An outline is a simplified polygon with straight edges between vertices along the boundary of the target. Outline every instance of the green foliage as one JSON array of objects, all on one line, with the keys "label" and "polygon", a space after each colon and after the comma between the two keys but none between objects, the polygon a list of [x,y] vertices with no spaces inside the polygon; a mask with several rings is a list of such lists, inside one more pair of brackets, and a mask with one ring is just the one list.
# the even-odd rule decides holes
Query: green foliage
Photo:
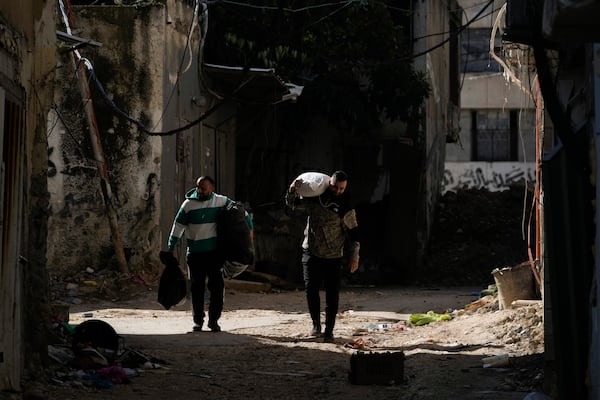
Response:
[{"label": "green foliage", "polygon": [[390,120],[407,120],[413,117],[430,91],[424,75],[413,70],[410,58],[411,49],[407,34],[412,15],[401,5],[410,3],[405,0],[331,2],[282,0],[263,0],[240,2],[223,1],[212,4],[209,9],[209,31],[205,48],[205,62],[259,68],[273,68],[284,80],[305,86],[300,102],[310,102],[310,110],[323,112],[337,125],[359,128],[372,127],[379,122],[382,114]]}]

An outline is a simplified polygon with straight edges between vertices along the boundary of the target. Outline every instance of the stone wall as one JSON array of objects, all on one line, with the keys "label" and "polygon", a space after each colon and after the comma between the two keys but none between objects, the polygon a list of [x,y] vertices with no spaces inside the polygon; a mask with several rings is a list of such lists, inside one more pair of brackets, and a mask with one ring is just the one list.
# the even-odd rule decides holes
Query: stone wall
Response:
[{"label": "stone wall", "polygon": [[[155,275],[159,270],[158,254],[164,241],[160,225],[162,212],[161,201],[162,163],[175,160],[163,160],[163,131],[176,125],[183,125],[192,118],[175,114],[182,94],[175,87],[181,83],[182,66],[194,60],[194,68],[187,68],[195,78],[198,43],[197,25],[192,23],[193,8],[179,2],[172,1],[145,6],[87,6],[74,8],[74,23],[77,27],[77,35],[101,43],[101,47],[85,46],[79,51],[93,66],[94,74],[89,74],[89,86],[112,196],[112,206],[116,212],[129,272],[136,276]],[[56,108],[49,116],[51,128],[49,135],[49,171],[50,209],[48,259],[49,269],[58,275],[66,276],[87,270],[116,270],[115,247],[107,215],[105,186],[99,170],[100,165],[92,150],[90,130],[71,52],[63,51],[59,69],[59,89],[56,94]],[[190,34],[190,26],[195,26],[194,35]],[[197,80],[187,87],[197,87]]]},{"label": "stone wall", "polygon": [[52,102],[53,81],[56,56],[55,3],[23,0],[18,2],[0,2],[0,211],[0,296],[0,392],[9,394],[33,389],[33,382],[38,381],[47,358],[47,346],[46,323],[49,318],[45,248],[48,200],[46,187],[47,145],[46,115]]}]

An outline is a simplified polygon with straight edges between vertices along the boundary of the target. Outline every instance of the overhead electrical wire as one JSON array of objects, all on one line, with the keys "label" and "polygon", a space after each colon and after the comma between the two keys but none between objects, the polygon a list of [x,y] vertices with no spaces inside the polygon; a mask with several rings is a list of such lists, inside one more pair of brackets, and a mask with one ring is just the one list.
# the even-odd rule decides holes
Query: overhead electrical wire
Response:
[{"label": "overhead electrical wire", "polygon": [[317,5],[308,6],[299,8],[292,8],[272,6],[259,5],[255,5],[231,0],[218,0],[214,1],[206,1],[206,4],[210,5],[219,3],[223,3],[228,4],[245,7],[256,9],[267,10],[272,10],[283,11],[292,13],[308,11],[309,10],[340,5],[341,4],[347,5],[353,3],[366,3],[366,0],[347,0],[335,2],[330,2]]},{"label": "overhead electrical wire", "polygon": [[[443,46],[447,43],[452,39],[452,35],[435,45],[425,50],[407,57],[402,58],[396,61],[405,61],[414,59],[427,54],[434,50]],[[456,30],[455,35],[461,32],[464,30],[479,18],[488,7],[494,3],[494,0],[489,0],[487,4],[470,20],[466,24],[462,25]]]},{"label": "overhead electrical wire", "polygon": [[[166,131],[156,132],[149,129],[139,121],[133,118],[119,108],[106,92],[103,86],[96,75],[93,67],[90,61],[80,55],[78,49],[73,49],[79,61],[85,65],[101,94],[116,113],[138,127],[139,129],[147,134],[157,136],[166,136],[175,134],[186,130],[198,124],[215,112],[229,98],[224,98],[209,109],[198,118],[183,126]],[[335,6],[342,4],[341,8],[335,11],[313,23],[317,23],[334,14],[344,8],[353,3],[365,3],[365,0],[348,0],[336,2],[331,2],[313,6],[309,6],[295,9],[263,6],[257,6],[245,3],[229,0],[217,0],[215,1],[203,1],[202,3],[208,5],[219,3],[225,3],[240,6],[263,9],[282,10],[288,12],[300,12],[319,8]],[[398,61],[404,61],[416,58],[426,54],[444,45],[451,40],[451,36],[441,42],[419,53],[397,60]],[[456,29],[455,33],[459,33],[481,17],[483,13],[490,5],[494,3],[494,0],[489,0],[485,5],[470,21]],[[192,29],[196,22],[198,1],[197,0],[193,19],[188,36],[188,40],[186,43],[186,50],[189,45]],[[178,82],[184,58],[182,58],[177,78]],[[236,93],[244,84],[243,80],[232,94]],[[70,28],[67,26],[67,33],[71,34]],[[174,87],[168,100],[173,96]]]},{"label": "overhead electrical wire", "polygon": [[[102,84],[98,78],[91,62],[86,58],[81,55],[78,49],[72,48],[73,51],[78,61],[77,64],[77,71],[82,63],[83,64],[96,85],[102,96],[116,113],[128,121],[136,125],[139,129],[147,134],[155,136],[166,136],[175,134],[186,130],[198,124],[215,112],[227,99],[224,99],[213,106],[198,118],[183,126],[166,131],[156,132],[149,129],[143,124],[140,121],[133,118],[119,108],[106,92]],[[73,35],[64,6],[61,0],[60,5],[61,11],[65,24],[68,35]],[[234,93],[238,90],[241,86],[238,86]]]},{"label": "overhead electrical wire", "polygon": [[[167,101],[163,108],[163,110],[160,117],[155,124],[152,130],[154,130],[163,119],[172,99],[179,82],[181,75],[188,70],[191,65],[192,61],[192,57],[193,51],[190,45],[191,40],[193,31],[197,23],[199,4],[199,0],[195,0],[194,10],[192,20],[188,32],[186,43],[179,66],[177,72],[175,83],[173,84]],[[183,65],[186,57],[186,52],[189,48],[189,57],[188,64],[184,70]]]},{"label": "overhead electrical wire", "polygon": [[[463,27],[462,25],[457,28],[450,30],[439,32],[429,34],[417,37],[414,38],[413,41],[424,39],[430,37],[439,36],[449,34],[455,34],[460,33],[463,29],[464,31],[464,25]],[[489,12],[471,20],[467,25],[469,25],[475,22],[485,18],[497,12],[496,10],[493,10]],[[463,11],[463,13],[466,17],[466,12]]]},{"label": "overhead electrical wire", "polygon": [[506,3],[501,8],[493,24],[489,45],[489,53],[504,69],[506,76],[516,84],[518,88],[522,90],[529,98],[534,99],[533,95],[523,84],[520,79],[518,79],[514,73],[506,63],[501,58],[497,56],[494,50],[494,43],[496,32],[500,23],[500,19],[506,11]]},{"label": "overhead electrical wire", "polygon": [[98,79],[92,68],[89,72],[94,80],[99,91],[116,113],[125,119],[137,126],[141,130],[147,134],[153,136],[169,136],[186,130],[198,124],[207,118],[217,110],[228,99],[224,99],[214,105],[200,116],[200,117],[183,126],[173,129],[167,131],[157,132],[149,130],[146,126],[139,121],[131,117],[119,108],[106,93],[101,83]]}]

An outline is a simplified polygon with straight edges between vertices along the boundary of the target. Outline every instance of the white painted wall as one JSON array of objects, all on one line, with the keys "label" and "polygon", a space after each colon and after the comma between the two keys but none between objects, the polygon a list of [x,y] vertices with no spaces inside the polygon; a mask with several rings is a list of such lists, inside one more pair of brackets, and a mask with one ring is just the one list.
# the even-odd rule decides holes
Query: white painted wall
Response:
[{"label": "white painted wall", "polygon": [[460,162],[446,162],[445,166],[444,177],[442,183],[442,194],[451,191],[456,191],[460,189],[467,188],[486,189],[490,191],[500,191],[509,189],[509,186],[514,183],[525,181],[531,184],[535,183],[535,162],[472,162],[468,163]]}]

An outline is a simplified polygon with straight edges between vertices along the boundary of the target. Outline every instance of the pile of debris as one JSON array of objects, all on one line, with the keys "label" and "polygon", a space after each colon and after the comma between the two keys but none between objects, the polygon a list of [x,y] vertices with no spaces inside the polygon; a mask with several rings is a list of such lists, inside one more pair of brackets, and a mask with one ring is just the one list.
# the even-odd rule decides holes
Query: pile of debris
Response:
[{"label": "pile of debris", "polygon": [[132,378],[139,375],[143,370],[159,368],[166,363],[162,360],[148,356],[137,350],[125,347],[122,339],[108,322],[95,319],[88,320],[76,326],[69,325],[68,320],[61,319],[56,314],[53,318],[51,342],[48,346],[48,354],[52,364],[48,371],[48,380],[51,385],[65,385],[74,387],[111,388],[119,384],[129,383]]},{"label": "pile of debris", "polygon": [[535,217],[530,215],[531,203],[531,191],[527,190],[521,185],[517,185],[503,192],[491,192],[485,189],[466,189],[455,192],[448,192],[441,198],[437,208],[429,245],[425,255],[424,264],[417,283],[426,284],[442,284],[446,286],[479,286],[484,287],[494,282],[491,272],[496,268],[510,267],[521,263],[528,259],[528,243],[535,243],[534,238],[527,240],[528,232],[535,233]]}]

